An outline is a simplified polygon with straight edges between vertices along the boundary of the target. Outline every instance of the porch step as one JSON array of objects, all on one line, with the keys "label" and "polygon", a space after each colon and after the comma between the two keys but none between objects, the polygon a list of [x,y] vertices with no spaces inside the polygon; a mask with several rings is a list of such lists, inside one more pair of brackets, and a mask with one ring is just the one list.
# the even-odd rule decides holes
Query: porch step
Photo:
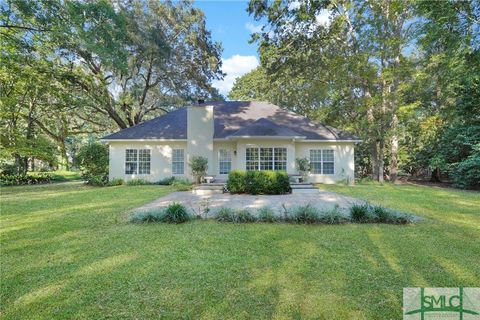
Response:
[{"label": "porch step", "polygon": [[224,184],[220,183],[212,183],[208,184],[202,184],[196,187],[192,190],[192,193],[198,195],[207,195],[218,194],[222,194],[224,189]]},{"label": "porch step", "polygon": [[291,183],[292,193],[292,194],[296,194],[303,193],[303,194],[307,193],[312,194],[319,193],[319,189],[315,188],[312,184],[308,183]]}]

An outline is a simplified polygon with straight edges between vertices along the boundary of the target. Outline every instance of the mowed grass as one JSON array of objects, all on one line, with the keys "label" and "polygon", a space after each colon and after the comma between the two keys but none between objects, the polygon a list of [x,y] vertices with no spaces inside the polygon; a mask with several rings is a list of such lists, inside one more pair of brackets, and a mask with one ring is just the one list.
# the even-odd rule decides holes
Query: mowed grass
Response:
[{"label": "mowed grass", "polygon": [[352,187],[326,186],[330,189],[426,217],[424,221],[408,226],[364,224],[327,225],[253,224],[224,224],[213,221],[197,221],[180,225],[151,224],[141,225],[128,223],[126,217],[130,210],[171,191],[170,187],[148,186],[96,188],[68,184],[2,188],[1,205],[1,317],[7,319],[38,318],[48,319],[67,318],[113,318],[258,319],[265,318],[290,319],[401,319],[402,291],[404,287],[453,286],[480,286],[480,195],[475,193],[415,186],[359,185]]}]

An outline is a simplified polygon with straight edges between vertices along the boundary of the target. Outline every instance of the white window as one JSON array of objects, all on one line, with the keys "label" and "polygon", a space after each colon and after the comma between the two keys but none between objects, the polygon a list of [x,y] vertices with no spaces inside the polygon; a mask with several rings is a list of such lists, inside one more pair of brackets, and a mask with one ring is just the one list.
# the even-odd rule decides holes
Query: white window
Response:
[{"label": "white window", "polygon": [[287,148],[266,148],[246,148],[246,169],[250,171],[257,170],[273,170],[286,171],[287,165]]},{"label": "white window", "polygon": [[126,149],[125,164],[125,174],[137,174],[137,150],[135,149]]},{"label": "white window", "polygon": [[126,149],[125,158],[125,174],[150,174],[151,151],[148,149]]},{"label": "white window", "polygon": [[246,151],[246,170],[252,171],[257,170],[258,170],[259,161],[259,157],[258,148],[247,148]]},{"label": "white window", "polygon": [[232,159],[231,152],[230,150],[220,149],[219,152],[219,173],[222,174],[228,174],[231,169],[231,165]]},{"label": "white window", "polygon": [[319,149],[315,150],[310,150],[310,162],[311,172],[314,174],[334,174],[334,150],[328,149],[324,149],[322,150]]},{"label": "white window", "polygon": [[287,149],[285,148],[274,148],[274,170],[282,171],[286,171],[287,167]]},{"label": "white window", "polygon": [[172,152],[172,174],[177,174],[179,175],[184,174],[184,149],[173,149]]},{"label": "white window", "polygon": [[149,149],[140,149],[139,152],[139,160],[138,162],[139,174],[150,174],[151,153]]}]

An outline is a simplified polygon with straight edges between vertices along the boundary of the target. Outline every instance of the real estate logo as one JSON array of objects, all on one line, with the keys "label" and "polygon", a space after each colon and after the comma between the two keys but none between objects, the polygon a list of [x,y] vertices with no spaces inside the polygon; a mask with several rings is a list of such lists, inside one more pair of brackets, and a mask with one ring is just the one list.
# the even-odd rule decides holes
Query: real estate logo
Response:
[{"label": "real estate logo", "polygon": [[439,319],[443,320],[448,319],[471,320],[475,319],[480,320],[480,288],[403,288],[403,320],[434,320]]}]

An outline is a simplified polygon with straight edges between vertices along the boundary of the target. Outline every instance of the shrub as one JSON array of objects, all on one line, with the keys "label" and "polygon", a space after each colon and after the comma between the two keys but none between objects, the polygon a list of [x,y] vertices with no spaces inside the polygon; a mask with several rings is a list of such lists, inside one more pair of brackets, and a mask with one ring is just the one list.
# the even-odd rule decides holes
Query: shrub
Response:
[{"label": "shrub", "polygon": [[289,178],[286,172],[278,171],[240,171],[236,170],[230,172],[227,184],[227,189],[232,193],[247,193],[256,195],[257,194],[283,194],[291,192]]},{"label": "shrub", "polygon": [[372,221],[372,217],[370,213],[370,206],[367,204],[354,204],[350,209],[351,217],[352,221],[358,223],[367,223]]},{"label": "shrub", "polygon": [[175,178],[172,183],[171,185],[175,187],[178,191],[187,191],[192,189],[192,184],[188,179],[182,178]]},{"label": "shrub", "polygon": [[158,185],[172,185],[173,183],[176,179],[175,177],[169,177],[162,179],[157,182]]},{"label": "shrub", "polygon": [[232,193],[245,193],[246,191],[245,181],[246,171],[237,170],[233,170],[229,172],[227,183],[227,189]]},{"label": "shrub", "polygon": [[0,184],[5,186],[22,185],[42,184],[46,183],[50,183],[52,180],[52,175],[46,173],[24,174],[15,174],[17,175],[3,174],[3,172],[0,176]]},{"label": "shrub", "polygon": [[340,224],[344,223],[349,222],[349,218],[344,215],[340,210],[340,209],[337,203],[334,208],[328,210],[322,211],[320,215],[319,216],[319,222],[329,224]]},{"label": "shrub", "polygon": [[262,222],[267,222],[271,223],[276,222],[280,219],[279,218],[272,209],[267,207],[263,207],[258,210],[258,220]]},{"label": "shrub", "polygon": [[147,223],[158,222],[162,222],[164,218],[164,209],[162,208],[153,208],[145,210],[134,212],[130,217],[130,222],[137,223]]},{"label": "shrub", "polygon": [[119,178],[114,178],[116,179],[112,179],[108,181],[107,185],[110,186],[116,186],[125,184],[125,181],[123,179]]},{"label": "shrub", "polygon": [[271,181],[270,172],[262,171],[247,171],[245,178],[245,189],[246,193],[254,195],[261,194],[271,194],[272,185],[268,182]]},{"label": "shrub", "polygon": [[319,212],[317,208],[310,206],[312,205],[306,204],[308,205],[296,207],[292,211],[292,215],[287,217],[288,220],[295,223],[302,224],[312,224],[320,222],[320,217]]},{"label": "shrub", "polygon": [[81,147],[77,155],[77,160],[79,164],[82,171],[82,176],[87,184],[102,186],[108,184],[108,166],[109,160],[108,151],[108,147],[102,144],[98,143],[90,143],[86,145]]},{"label": "shrub", "polygon": [[480,187],[480,143],[473,147],[472,153],[464,160],[454,167],[454,175],[453,173],[454,184],[456,187],[465,188],[469,188]]},{"label": "shrub", "polygon": [[166,208],[162,217],[162,221],[160,222],[173,223],[177,224],[186,222],[192,219],[192,217],[185,206],[179,203],[172,203]]},{"label": "shrub", "polygon": [[152,183],[144,179],[139,178],[135,178],[133,179],[127,180],[126,185],[130,186],[147,185],[153,184]]},{"label": "shrub", "polygon": [[195,178],[195,181],[197,184],[201,182],[202,179],[206,174],[208,167],[208,160],[206,157],[198,156],[192,156],[189,162],[189,164],[191,168],[192,174]]}]

